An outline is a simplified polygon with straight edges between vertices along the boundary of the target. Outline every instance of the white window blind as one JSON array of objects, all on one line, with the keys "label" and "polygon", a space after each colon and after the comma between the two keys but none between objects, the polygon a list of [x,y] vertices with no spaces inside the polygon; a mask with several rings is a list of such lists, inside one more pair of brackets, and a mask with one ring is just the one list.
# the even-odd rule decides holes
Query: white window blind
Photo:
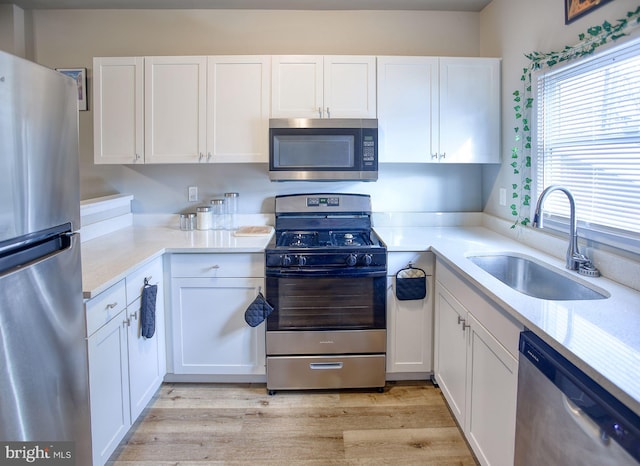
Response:
[{"label": "white window blind", "polygon": [[[536,198],[547,185],[561,185],[568,188],[576,198],[576,212],[582,230],[581,235],[600,240],[614,237],[614,244],[622,238],[624,243],[640,241],[640,41],[634,41],[572,66],[539,74],[536,80],[536,132],[534,156]],[[569,218],[569,205],[565,196],[553,194],[545,202],[544,211],[554,218]]]}]

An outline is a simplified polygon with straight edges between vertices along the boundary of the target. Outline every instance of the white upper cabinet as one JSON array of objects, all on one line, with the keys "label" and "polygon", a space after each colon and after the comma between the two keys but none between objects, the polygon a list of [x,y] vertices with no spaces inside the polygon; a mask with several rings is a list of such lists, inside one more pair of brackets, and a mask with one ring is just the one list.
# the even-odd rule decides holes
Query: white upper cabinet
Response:
[{"label": "white upper cabinet", "polygon": [[270,61],[268,56],[214,56],[208,58],[207,87],[207,162],[268,162],[268,136]]},{"label": "white upper cabinet", "polygon": [[383,57],[378,57],[378,113],[381,162],[410,163],[438,162],[443,163],[500,163],[500,60],[492,58]]},{"label": "white upper cabinet", "polygon": [[487,58],[440,58],[439,74],[440,94],[440,136],[438,156],[441,162],[460,163],[500,163],[500,60]]},{"label": "white upper cabinet", "polygon": [[426,57],[378,57],[378,108],[379,130],[379,154],[381,162],[407,162],[418,163],[428,161],[434,145],[434,133],[437,140],[438,118],[438,58]]},{"label": "white upper cabinet", "polygon": [[271,117],[276,118],[321,118],[324,104],[323,99],[323,56],[272,56],[271,107]]},{"label": "white upper cabinet", "polygon": [[109,57],[107,58],[94,58],[93,62],[94,84],[93,104],[94,130],[94,163],[99,164],[125,164],[142,163],[144,159],[144,79],[144,57]]},{"label": "white upper cabinet", "polygon": [[145,163],[196,163],[205,159],[206,141],[206,92],[207,58],[198,56],[191,57],[145,57]]},{"label": "white upper cabinet", "polygon": [[276,118],[376,118],[376,58],[372,56],[304,56],[272,56],[272,98],[271,117]]}]

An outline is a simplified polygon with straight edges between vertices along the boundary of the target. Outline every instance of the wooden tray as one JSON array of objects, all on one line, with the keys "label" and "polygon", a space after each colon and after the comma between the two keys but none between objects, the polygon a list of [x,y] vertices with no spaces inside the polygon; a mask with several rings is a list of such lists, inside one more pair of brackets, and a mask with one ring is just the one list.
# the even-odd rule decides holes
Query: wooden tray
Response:
[{"label": "wooden tray", "polygon": [[273,230],[273,226],[242,226],[237,229],[233,234],[235,236],[264,236],[272,234]]}]

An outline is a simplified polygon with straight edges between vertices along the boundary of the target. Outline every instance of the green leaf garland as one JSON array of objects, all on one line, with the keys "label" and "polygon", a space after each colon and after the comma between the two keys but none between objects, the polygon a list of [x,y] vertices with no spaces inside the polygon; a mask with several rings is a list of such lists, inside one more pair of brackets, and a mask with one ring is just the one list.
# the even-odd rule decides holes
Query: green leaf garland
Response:
[{"label": "green leaf garland", "polygon": [[543,53],[534,51],[524,56],[530,60],[529,66],[524,68],[520,79],[522,88],[513,91],[513,106],[516,123],[514,130],[514,145],[511,150],[511,167],[519,183],[512,183],[512,197],[515,201],[509,206],[512,215],[515,219],[511,228],[521,225],[525,226],[531,223],[528,214],[531,198],[531,147],[532,138],[529,124],[534,101],[531,93],[532,87],[532,73],[545,67],[551,67],[564,62],[593,54],[599,47],[627,35],[626,29],[631,26],[640,24],[640,6],[634,11],[627,12],[626,16],[613,24],[607,21],[601,25],[588,28],[586,32],[578,35],[579,43],[574,46],[566,46],[559,52],[553,52]]}]

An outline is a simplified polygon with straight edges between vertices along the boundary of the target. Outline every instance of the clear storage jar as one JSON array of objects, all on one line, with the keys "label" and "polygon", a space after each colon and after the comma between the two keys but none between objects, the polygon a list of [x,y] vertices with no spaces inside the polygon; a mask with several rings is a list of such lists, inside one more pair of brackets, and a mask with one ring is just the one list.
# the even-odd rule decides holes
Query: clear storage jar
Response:
[{"label": "clear storage jar", "polygon": [[238,227],[237,222],[237,218],[239,199],[239,193],[234,192],[224,193],[226,204],[226,228],[230,230],[236,230]]},{"label": "clear storage jar", "polygon": [[225,199],[212,199],[210,203],[211,203],[212,213],[212,228],[217,230],[226,228],[224,223],[225,217]]},{"label": "clear storage jar", "polygon": [[184,214],[180,214],[180,229],[184,231],[193,231],[196,227],[196,213],[186,213]]}]

